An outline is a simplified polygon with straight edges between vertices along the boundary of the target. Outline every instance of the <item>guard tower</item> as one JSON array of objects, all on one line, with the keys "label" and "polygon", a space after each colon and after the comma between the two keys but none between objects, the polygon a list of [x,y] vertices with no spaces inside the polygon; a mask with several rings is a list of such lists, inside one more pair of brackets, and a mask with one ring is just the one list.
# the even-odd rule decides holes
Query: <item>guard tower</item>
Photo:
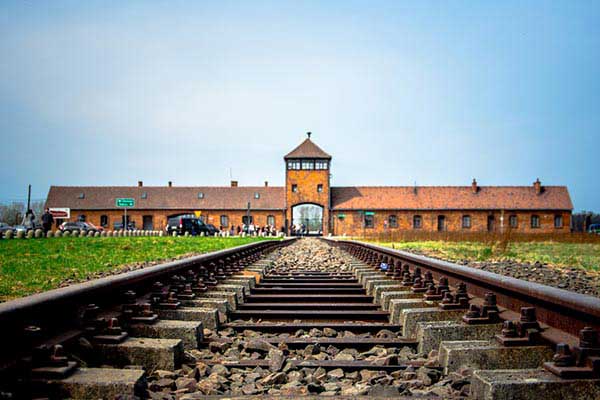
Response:
[{"label": "guard tower", "polygon": [[[325,152],[311,140],[311,132],[307,132],[307,137],[301,144],[284,157],[286,169],[286,224],[288,233],[292,233],[292,227],[304,228],[304,234],[313,235],[325,235],[329,233],[330,197],[330,170],[331,156]],[[295,233],[299,233],[297,228]]]}]

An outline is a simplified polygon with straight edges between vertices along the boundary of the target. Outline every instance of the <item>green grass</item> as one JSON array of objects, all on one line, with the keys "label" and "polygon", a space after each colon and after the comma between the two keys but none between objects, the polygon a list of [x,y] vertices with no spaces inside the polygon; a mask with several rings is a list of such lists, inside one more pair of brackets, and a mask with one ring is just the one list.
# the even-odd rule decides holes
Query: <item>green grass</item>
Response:
[{"label": "green grass", "polygon": [[186,254],[201,254],[266,239],[258,238],[168,237],[133,237],[115,238],[108,237],[104,238],[69,238],[0,240],[0,302],[59,287],[64,280],[83,281],[91,274],[107,271],[116,270],[125,265],[138,262],[162,260]]},{"label": "green grass", "polygon": [[416,251],[428,255],[452,261],[464,260],[477,261],[502,261],[509,260],[533,263],[537,261],[558,267],[576,267],[591,271],[600,272],[600,244],[592,243],[527,242],[509,243],[504,250],[498,243],[494,244],[475,242],[415,241],[417,242],[377,242],[381,245],[407,251]]}]

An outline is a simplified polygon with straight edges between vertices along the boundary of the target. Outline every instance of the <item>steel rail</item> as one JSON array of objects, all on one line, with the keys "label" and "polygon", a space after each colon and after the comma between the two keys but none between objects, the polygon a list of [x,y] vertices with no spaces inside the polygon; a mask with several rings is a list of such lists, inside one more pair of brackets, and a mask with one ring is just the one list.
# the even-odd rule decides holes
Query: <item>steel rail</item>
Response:
[{"label": "steel rail", "polygon": [[482,299],[487,292],[496,293],[498,306],[509,310],[501,314],[502,319],[512,319],[518,316],[521,307],[535,307],[538,321],[549,327],[541,335],[546,339],[554,344],[562,342],[573,344],[578,343],[579,331],[588,325],[600,330],[600,299],[598,298],[523,280],[427,257],[359,241],[324,238],[327,242],[344,247],[357,246],[392,258],[408,264],[412,267],[420,267],[423,272],[430,271],[436,280],[443,275],[449,279],[450,285],[454,286],[461,282],[466,282],[468,293]]},{"label": "steel rail", "polygon": [[123,300],[122,293],[127,290],[135,290],[141,293],[148,291],[153,283],[174,274],[202,265],[218,260],[246,251],[255,252],[290,244],[294,239],[262,241],[239,246],[168,262],[128,272],[117,274],[72,285],[17,299],[0,304],[0,336],[2,340],[0,351],[4,355],[20,351],[19,347],[27,344],[29,338],[24,337],[25,328],[31,324],[42,328],[40,335],[46,338],[59,334],[66,329],[78,329],[73,326],[79,319],[82,309],[88,304],[92,303],[105,308],[113,307]]}]

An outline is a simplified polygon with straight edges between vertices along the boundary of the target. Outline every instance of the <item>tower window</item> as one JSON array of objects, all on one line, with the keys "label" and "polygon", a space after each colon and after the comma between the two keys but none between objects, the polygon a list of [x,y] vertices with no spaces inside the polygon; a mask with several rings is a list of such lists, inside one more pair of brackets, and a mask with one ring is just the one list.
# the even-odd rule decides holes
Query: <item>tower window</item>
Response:
[{"label": "tower window", "polygon": [[326,161],[316,161],[315,164],[315,169],[318,170],[326,170],[328,166],[328,162]]},{"label": "tower window", "polygon": [[300,170],[300,167],[301,165],[299,160],[290,160],[287,162],[287,166],[289,170]]},{"label": "tower window", "polygon": [[292,192],[297,192],[298,190],[297,184],[292,184]]},{"label": "tower window", "polygon": [[318,193],[322,193],[323,191],[323,186],[322,184],[318,184],[317,187],[317,191]]},{"label": "tower window", "polygon": [[302,170],[313,170],[314,168],[314,161],[312,160],[302,160]]}]

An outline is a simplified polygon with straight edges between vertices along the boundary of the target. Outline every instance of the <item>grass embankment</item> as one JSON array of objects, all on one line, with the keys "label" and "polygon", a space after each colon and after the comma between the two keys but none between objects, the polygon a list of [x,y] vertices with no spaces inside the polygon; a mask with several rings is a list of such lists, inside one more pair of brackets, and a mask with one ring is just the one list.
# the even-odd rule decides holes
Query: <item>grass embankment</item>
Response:
[{"label": "grass embankment", "polygon": [[504,244],[496,243],[428,241],[417,241],[413,242],[377,242],[377,244],[401,250],[411,251],[451,261],[467,260],[472,261],[484,261],[493,262],[510,260],[525,263],[533,263],[537,261],[558,267],[578,267],[589,271],[600,272],[600,244],[596,243],[521,242]]},{"label": "grass embankment", "polygon": [[65,238],[14,240],[0,240],[0,302],[59,287],[66,280],[78,282],[86,280],[90,275],[108,271],[116,271],[125,265],[141,262],[163,260],[187,254],[200,254],[237,246],[265,239],[261,238],[238,237],[226,238],[202,237],[123,237],[115,238],[108,237],[104,238]]}]

